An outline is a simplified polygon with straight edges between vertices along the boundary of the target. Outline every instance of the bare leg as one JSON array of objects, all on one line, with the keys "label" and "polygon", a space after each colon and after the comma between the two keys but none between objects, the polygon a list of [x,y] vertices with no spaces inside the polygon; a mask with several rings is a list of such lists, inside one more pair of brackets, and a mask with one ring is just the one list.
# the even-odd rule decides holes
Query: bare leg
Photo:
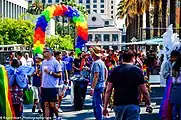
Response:
[{"label": "bare leg", "polygon": [[49,118],[50,116],[50,107],[48,102],[45,102],[44,105],[45,114],[45,118]]},{"label": "bare leg", "polygon": [[58,110],[56,106],[55,102],[50,102],[50,105],[53,112],[55,113],[56,117],[58,117]]}]

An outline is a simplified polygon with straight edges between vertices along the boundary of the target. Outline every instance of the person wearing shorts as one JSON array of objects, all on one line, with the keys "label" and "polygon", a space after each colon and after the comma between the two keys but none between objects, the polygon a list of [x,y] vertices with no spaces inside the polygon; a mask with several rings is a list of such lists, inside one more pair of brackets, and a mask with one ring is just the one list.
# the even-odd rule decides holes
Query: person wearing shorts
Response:
[{"label": "person wearing shorts", "polygon": [[59,62],[51,55],[53,55],[53,51],[48,47],[44,49],[43,54],[45,59],[42,63],[42,77],[41,94],[41,101],[43,104],[44,117],[53,119],[53,114],[54,112],[56,116],[56,120],[62,119],[58,116],[58,110],[56,106],[57,99],[58,93],[58,82],[62,75],[62,71]]},{"label": "person wearing shorts", "polygon": [[59,96],[58,99],[58,107],[59,109],[58,110],[61,114],[63,112],[60,108],[61,107],[61,103],[66,91],[66,87],[68,83],[68,75],[66,67],[66,64],[63,60],[62,62],[62,57],[61,52],[55,52],[54,55],[56,59],[60,64],[62,71],[62,76],[59,80],[59,84],[58,82],[59,87],[58,96]]},{"label": "person wearing shorts", "polygon": [[36,56],[35,57],[35,71],[32,76],[33,76],[32,86],[33,90],[34,106],[33,104],[32,112],[34,113],[37,106],[39,110],[38,109],[38,113],[41,113],[41,108],[39,103],[40,101],[40,94],[41,80],[41,75],[40,77],[41,70],[41,66],[43,58],[43,55],[39,54]]}]

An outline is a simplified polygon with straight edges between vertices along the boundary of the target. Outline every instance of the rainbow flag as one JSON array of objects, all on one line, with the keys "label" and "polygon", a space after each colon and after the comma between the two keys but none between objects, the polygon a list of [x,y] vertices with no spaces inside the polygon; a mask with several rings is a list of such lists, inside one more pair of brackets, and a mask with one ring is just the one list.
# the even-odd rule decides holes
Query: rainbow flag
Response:
[{"label": "rainbow flag", "polygon": [[0,65],[0,116],[2,116],[6,118],[7,119],[11,119],[9,120],[13,119],[14,115],[14,111],[13,110],[11,98],[9,86],[8,81],[7,73],[4,66]]}]

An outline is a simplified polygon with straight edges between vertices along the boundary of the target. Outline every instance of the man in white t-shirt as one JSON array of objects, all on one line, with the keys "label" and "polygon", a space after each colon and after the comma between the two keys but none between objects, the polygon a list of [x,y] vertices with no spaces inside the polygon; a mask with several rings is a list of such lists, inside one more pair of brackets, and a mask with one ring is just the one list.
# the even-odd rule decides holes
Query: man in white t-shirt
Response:
[{"label": "man in white t-shirt", "polygon": [[22,66],[26,66],[27,64],[26,65],[26,60],[23,56],[23,53],[19,51],[17,53],[17,57],[19,61],[20,61]]},{"label": "man in white t-shirt", "polygon": [[25,53],[26,65],[29,66],[33,66],[34,62],[32,58],[29,57],[29,53]]}]

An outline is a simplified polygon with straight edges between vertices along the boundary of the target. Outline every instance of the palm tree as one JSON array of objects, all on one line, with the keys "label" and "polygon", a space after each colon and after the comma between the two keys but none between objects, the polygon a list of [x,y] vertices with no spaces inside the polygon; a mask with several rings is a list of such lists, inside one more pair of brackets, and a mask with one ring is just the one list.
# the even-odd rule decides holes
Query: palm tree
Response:
[{"label": "palm tree", "polygon": [[[176,0],[170,0],[170,24],[173,24],[173,28],[177,27],[176,26]],[[177,30],[173,29],[175,33],[175,31]]]},{"label": "palm tree", "polygon": [[141,19],[143,18],[142,15],[146,9],[147,1],[148,0],[122,0],[118,5],[118,10],[117,15],[119,19],[124,19],[122,18],[126,17],[127,35],[127,41],[131,41],[129,40],[133,37],[138,37],[139,29],[140,28],[143,26],[142,23],[143,20]]},{"label": "palm tree", "polygon": [[[167,19],[167,2],[169,1],[165,0],[162,0],[162,22],[161,26],[162,28],[166,28],[167,26],[167,21],[166,23]],[[165,31],[166,33],[166,29],[162,29],[161,34],[162,35]]]},{"label": "palm tree", "polygon": [[154,3],[154,21],[153,22],[154,32],[153,36],[156,37],[158,37],[158,33],[159,23],[159,14],[158,14],[160,10],[161,6],[160,8],[161,4],[161,0],[154,0],[153,5]]},{"label": "palm tree", "polygon": [[38,15],[41,14],[42,10],[43,12],[44,7],[42,2],[38,0],[35,1],[35,2],[30,5],[27,11],[29,13],[34,15]]},{"label": "palm tree", "polygon": [[180,16],[179,20],[180,18],[179,25],[179,36],[181,39],[181,5],[180,7]]}]

